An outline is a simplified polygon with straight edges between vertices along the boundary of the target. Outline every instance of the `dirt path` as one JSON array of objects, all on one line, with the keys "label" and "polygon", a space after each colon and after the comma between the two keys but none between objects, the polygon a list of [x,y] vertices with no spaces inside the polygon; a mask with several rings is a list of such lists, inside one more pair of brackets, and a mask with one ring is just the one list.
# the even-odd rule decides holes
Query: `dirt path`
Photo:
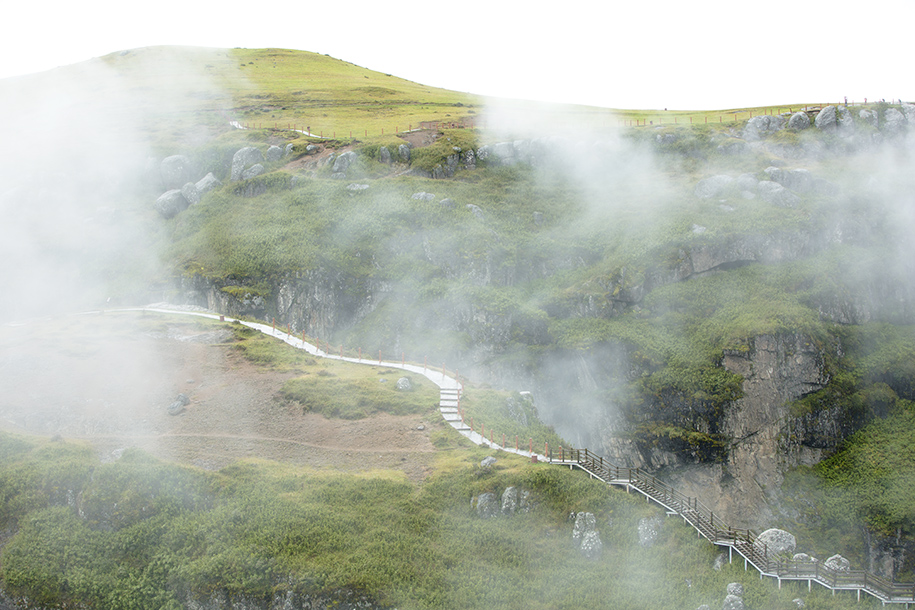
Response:
[{"label": "dirt path", "polygon": [[[286,402],[278,393],[284,381],[294,374],[267,370],[251,364],[226,344],[227,334],[200,329],[195,323],[161,323],[140,315],[122,314],[105,316],[69,318],[0,329],[0,430],[90,441],[104,460],[113,459],[128,447],[138,447],[158,457],[217,470],[241,458],[254,457],[288,463],[343,470],[396,469],[404,471],[411,480],[420,481],[430,471],[433,449],[428,435],[443,424],[434,411],[424,416],[395,416],[384,414],[361,420],[330,420],[319,414],[303,413],[299,405]],[[167,407],[180,392],[192,401],[178,416],[167,415]]]}]

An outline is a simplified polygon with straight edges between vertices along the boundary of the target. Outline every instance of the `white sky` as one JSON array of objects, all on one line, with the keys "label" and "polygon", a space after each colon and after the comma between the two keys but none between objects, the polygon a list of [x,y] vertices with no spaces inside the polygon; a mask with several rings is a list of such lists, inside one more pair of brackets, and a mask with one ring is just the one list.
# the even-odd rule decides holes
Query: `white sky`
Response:
[{"label": "white sky", "polygon": [[206,2],[167,0],[139,4],[116,0],[90,0],[62,3],[16,2],[4,9],[5,30],[0,38],[0,78],[41,71],[125,49],[156,45],[185,45],[209,47],[278,47],[320,52],[375,70],[434,86],[492,96],[625,108],[720,109],[760,105],[887,99],[915,100],[915,81],[909,72],[909,35],[915,12],[914,0],[887,0],[877,3],[738,3],[731,0],[661,1],[648,4],[610,0],[547,3],[532,9],[533,3],[469,0],[454,2],[359,0],[277,0],[262,3]]}]

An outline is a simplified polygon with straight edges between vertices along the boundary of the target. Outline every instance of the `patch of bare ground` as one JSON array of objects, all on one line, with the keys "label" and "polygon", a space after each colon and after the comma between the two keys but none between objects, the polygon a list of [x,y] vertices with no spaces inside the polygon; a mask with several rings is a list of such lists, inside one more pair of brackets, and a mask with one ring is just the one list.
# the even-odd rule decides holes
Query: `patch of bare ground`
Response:
[{"label": "patch of bare ground", "polygon": [[[346,471],[361,471],[378,468],[402,470],[412,481],[420,481],[431,471],[434,449],[428,435],[443,425],[433,409],[426,415],[397,416],[382,414],[359,420],[336,420],[312,413],[303,413],[300,405],[286,402],[278,393],[284,381],[296,373],[272,371],[252,364],[227,344],[228,332],[195,329],[190,325],[171,325],[155,333],[139,325],[129,329],[121,321],[116,332],[106,334],[104,321],[96,318],[76,333],[51,334],[32,325],[0,330],[0,429],[22,433],[85,440],[96,446],[103,460],[113,459],[126,448],[137,447],[163,459],[217,470],[240,459],[254,457],[286,463]],[[181,392],[191,400],[180,415],[168,415],[167,408]]]}]

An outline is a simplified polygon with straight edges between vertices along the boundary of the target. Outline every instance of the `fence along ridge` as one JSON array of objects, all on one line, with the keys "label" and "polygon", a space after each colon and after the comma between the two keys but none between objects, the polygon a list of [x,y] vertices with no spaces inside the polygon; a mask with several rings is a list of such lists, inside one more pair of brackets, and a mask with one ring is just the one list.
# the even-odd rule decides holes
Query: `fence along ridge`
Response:
[{"label": "fence along ridge", "polygon": [[[545,460],[551,464],[577,467],[607,484],[637,491],[667,510],[669,514],[680,516],[702,536],[717,546],[728,546],[731,561],[735,550],[745,561],[745,570],[751,565],[763,576],[776,578],[780,588],[782,580],[808,581],[808,590],[814,581],[831,590],[855,590],[860,601],[861,591],[878,599],[885,605],[889,603],[915,603],[915,583],[899,583],[882,578],[863,570],[840,571],[829,568],[819,562],[798,562],[769,557],[766,545],[760,542],[756,533],[749,529],[735,529],[726,524],[697,498],[684,495],[640,468],[619,467],[587,449],[559,449],[557,460],[555,451],[546,446],[543,454],[500,446],[465,425],[460,415],[460,423],[446,419],[449,424],[476,444]],[[378,360],[338,356],[309,343],[276,326],[237,320],[244,325],[276,338],[316,356],[362,364],[378,364],[422,374],[440,388],[440,410],[443,416],[453,408],[443,403],[458,400],[463,388],[455,372],[455,378],[446,375],[444,364],[440,371],[403,362],[382,362],[380,355]],[[146,307],[114,309],[106,311],[138,311],[197,316],[224,321],[226,316],[198,311],[185,311],[150,306]]]},{"label": "fence along ridge", "polygon": [[839,571],[825,566],[820,561],[808,562],[788,560],[777,557],[769,557],[766,544],[758,540],[758,536],[753,530],[732,528],[725,523],[697,498],[684,495],[642,469],[619,467],[586,449],[560,449],[558,455],[551,449],[546,457],[549,463],[577,468],[610,485],[637,491],[666,510],[682,518],[702,536],[717,546],[728,546],[731,561],[735,551],[744,558],[746,570],[751,564],[763,576],[777,579],[780,589],[782,580],[807,581],[809,591],[814,581],[831,590],[855,590],[859,601],[862,591],[880,600],[884,605],[888,603],[915,603],[915,583],[900,583],[883,578],[864,570]]}]

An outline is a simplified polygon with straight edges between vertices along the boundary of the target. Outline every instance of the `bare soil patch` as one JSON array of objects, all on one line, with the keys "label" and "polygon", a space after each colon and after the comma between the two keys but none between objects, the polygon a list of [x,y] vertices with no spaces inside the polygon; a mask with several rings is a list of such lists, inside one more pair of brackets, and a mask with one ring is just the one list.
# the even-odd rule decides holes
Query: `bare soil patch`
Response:
[{"label": "bare soil patch", "polygon": [[[148,318],[121,314],[76,318],[0,329],[0,430],[84,440],[94,444],[103,460],[115,459],[127,447],[138,447],[160,458],[215,469],[251,457],[322,468],[343,470],[394,469],[404,471],[411,480],[420,481],[430,472],[434,448],[428,435],[443,424],[432,409],[425,415],[395,416],[383,414],[359,420],[333,420],[314,413],[303,413],[300,405],[284,401],[277,391],[294,373],[273,371],[251,364],[232,348],[227,331],[194,328],[193,324],[161,323],[151,331]],[[191,400],[180,415],[168,415],[167,408],[181,392]]]}]

